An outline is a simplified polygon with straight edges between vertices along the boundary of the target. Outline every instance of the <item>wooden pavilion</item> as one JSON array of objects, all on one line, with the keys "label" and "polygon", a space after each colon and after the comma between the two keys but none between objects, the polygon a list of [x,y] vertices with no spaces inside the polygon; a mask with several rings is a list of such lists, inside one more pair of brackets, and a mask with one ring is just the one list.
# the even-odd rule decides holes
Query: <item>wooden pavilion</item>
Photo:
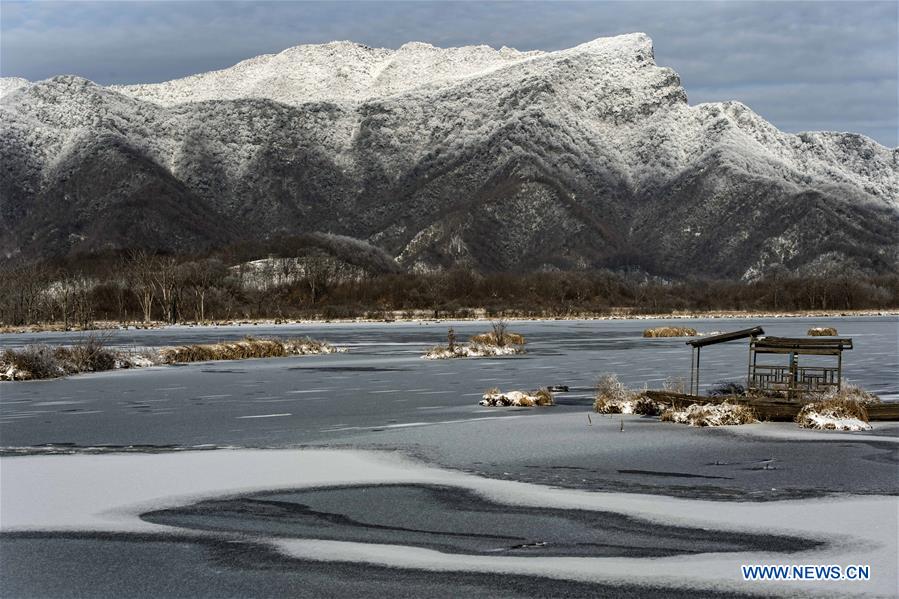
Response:
[{"label": "wooden pavilion", "polygon": [[[698,395],[700,387],[700,360],[702,348],[720,343],[750,338],[747,390],[767,394],[785,394],[789,400],[808,392],[823,391],[833,387],[840,388],[842,377],[842,351],[853,349],[852,338],[803,338],[765,337],[763,328],[757,327],[691,340],[686,343],[692,347],[690,395]],[[835,358],[835,365],[799,365],[800,355],[813,356],[831,356]],[[775,364],[758,362],[760,356],[787,356],[786,363]]]}]

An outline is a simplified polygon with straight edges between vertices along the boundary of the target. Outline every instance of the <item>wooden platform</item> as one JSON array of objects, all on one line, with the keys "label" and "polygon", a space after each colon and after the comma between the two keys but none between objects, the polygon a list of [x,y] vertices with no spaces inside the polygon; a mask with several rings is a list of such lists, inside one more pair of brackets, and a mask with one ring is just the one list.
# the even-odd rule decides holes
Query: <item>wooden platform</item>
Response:
[{"label": "wooden platform", "polygon": [[[724,402],[749,406],[755,411],[759,419],[765,421],[793,421],[804,404],[799,402],[784,399],[737,396],[702,396],[654,390],[647,390],[646,395],[654,401],[677,408],[682,408],[694,403],[701,404],[719,404]],[[866,406],[870,421],[899,421],[899,402],[893,402]]]}]

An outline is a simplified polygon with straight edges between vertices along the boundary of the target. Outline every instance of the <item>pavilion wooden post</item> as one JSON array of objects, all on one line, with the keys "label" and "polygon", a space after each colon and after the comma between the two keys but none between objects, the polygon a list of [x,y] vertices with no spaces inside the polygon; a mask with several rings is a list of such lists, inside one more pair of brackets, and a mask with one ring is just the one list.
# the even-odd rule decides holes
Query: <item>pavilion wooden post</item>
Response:
[{"label": "pavilion wooden post", "polygon": [[[692,347],[691,356],[690,385],[690,395],[700,395],[700,390],[701,378],[700,374],[701,348],[705,346],[742,339],[750,337],[754,339],[759,335],[765,334],[761,327],[753,327],[753,328],[736,331],[729,333],[724,333],[710,336],[699,339],[695,339],[685,342]],[[750,379],[752,374],[752,367],[750,363]]]},{"label": "pavilion wooden post", "polygon": [[696,368],[696,348],[692,347],[690,350],[690,395],[696,395],[693,392],[693,372]]},{"label": "pavilion wooden post", "polygon": [[837,389],[841,391],[842,377],[842,370],[841,372],[842,364],[842,350],[838,353],[837,376]]},{"label": "pavilion wooden post", "polygon": [[695,391],[695,395],[700,395],[700,363],[701,347],[696,347],[696,356]]}]

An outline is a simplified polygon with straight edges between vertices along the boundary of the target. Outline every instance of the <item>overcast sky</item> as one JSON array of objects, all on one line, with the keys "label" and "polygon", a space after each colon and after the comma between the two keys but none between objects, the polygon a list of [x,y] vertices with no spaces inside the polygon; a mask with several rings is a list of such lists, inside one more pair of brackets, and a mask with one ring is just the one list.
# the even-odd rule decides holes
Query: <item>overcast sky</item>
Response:
[{"label": "overcast sky", "polygon": [[784,131],[833,130],[861,132],[890,147],[896,147],[899,107],[897,72],[899,5],[895,0],[868,2],[405,2],[13,2],[0,0],[0,74],[38,80],[58,74],[78,74],[101,84],[155,82],[227,66],[258,54],[276,52],[297,44],[349,40],[393,49],[408,41],[424,41],[440,46],[479,44],[550,50],[569,47],[599,37],[637,31],[647,32],[653,39],[657,64],[673,67],[680,75],[691,103],[732,99],[741,100]]}]

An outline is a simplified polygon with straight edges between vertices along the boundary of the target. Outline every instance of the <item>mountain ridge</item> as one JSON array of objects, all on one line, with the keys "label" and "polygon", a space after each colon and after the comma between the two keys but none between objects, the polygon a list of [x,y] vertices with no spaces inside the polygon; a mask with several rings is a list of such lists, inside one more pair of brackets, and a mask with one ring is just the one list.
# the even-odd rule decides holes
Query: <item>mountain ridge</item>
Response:
[{"label": "mountain ridge", "polygon": [[[445,50],[419,43],[391,51],[344,43],[297,47],[245,61],[226,69],[160,84],[103,87],[77,77],[63,76],[37,83],[3,82],[0,109],[0,157],[10,166],[2,176],[0,247],[7,256],[57,255],[108,247],[115,233],[92,221],[89,234],[70,223],[53,222],[59,206],[81,204],[111,207],[153,201],[143,187],[74,185],[67,200],[57,179],[84,179],[78,160],[67,160],[85,140],[100,139],[133,150],[115,166],[122,177],[145,159],[158,166],[153,185],[170,190],[194,210],[209,210],[211,222],[204,230],[201,219],[175,234],[179,247],[214,247],[230,239],[319,231],[355,237],[387,250],[407,269],[428,269],[462,265],[485,270],[565,269],[634,266],[662,274],[748,277],[777,265],[810,269],[824,257],[869,272],[894,271],[899,250],[893,236],[899,229],[899,153],[863,136],[830,132],[784,134],[738,101],[690,105],[675,71],[655,65],[651,40],[642,33],[596,40],[559,52],[527,52],[478,46]],[[377,56],[381,70],[339,70],[350,62],[333,51],[357,53],[369,68]],[[299,66],[318,65],[317,72],[267,69],[282,54]],[[242,84],[258,95],[243,97],[233,74],[257,68]],[[824,239],[808,238],[803,226],[830,232]],[[231,83],[210,86],[207,78],[223,72]],[[765,215],[790,214],[791,223],[769,222]],[[55,227],[65,239],[37,233]],[[416,75],[442,63],[430,79]],[[360,81],[381,94],[367,96]],[[347,80],[342,88],[328,83],[340,77]],[[283,80],[265,79],[274,70]],[[80,189],[89,197],[72,200]]]}]

